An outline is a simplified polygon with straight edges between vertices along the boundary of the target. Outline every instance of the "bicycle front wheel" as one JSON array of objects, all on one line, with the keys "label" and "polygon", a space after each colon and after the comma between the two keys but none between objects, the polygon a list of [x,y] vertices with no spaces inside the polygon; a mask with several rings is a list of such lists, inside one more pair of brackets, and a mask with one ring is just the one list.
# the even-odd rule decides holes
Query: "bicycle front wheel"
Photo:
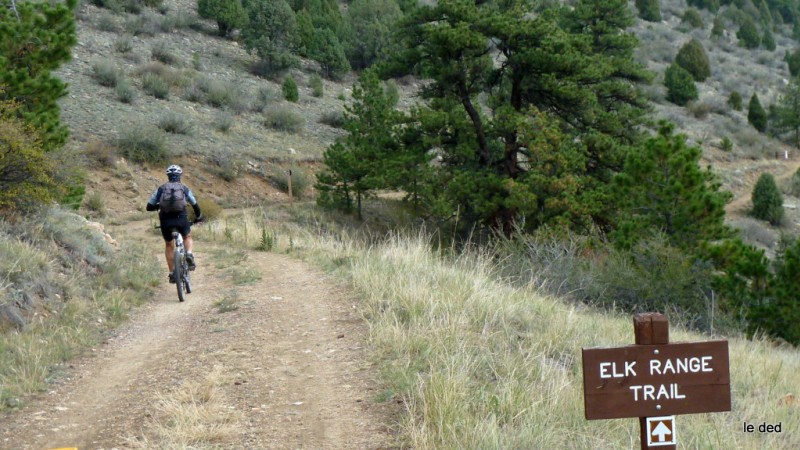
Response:
[{"label": "bicycle front wheel", "polygon": [[176,283],[179,302],[182,302],[186,299],[184,298],[183,267],[182,254],[177,247],[174,252],[173,259],[174,267],[173,272],[173,276]]}]

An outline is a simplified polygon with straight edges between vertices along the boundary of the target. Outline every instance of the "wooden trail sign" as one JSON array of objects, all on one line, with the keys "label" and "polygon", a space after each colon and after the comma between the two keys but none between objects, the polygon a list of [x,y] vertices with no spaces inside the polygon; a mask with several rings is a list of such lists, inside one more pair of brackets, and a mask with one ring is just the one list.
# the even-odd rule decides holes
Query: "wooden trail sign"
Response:
[{"label": "wooden trail sign", "polygon": [[583,364],[585,413],[587,420],[639,417],[642,433],[642,448],[648,448],[646,438],[649,434],[645,418],[681,414],[730,411],[731,407],[728,341],[718,340],[697,342],[669,343],[668,323],[666,317],[660,313],[637,314],[634,318],[636,345],[610,348],[591,348],[582,350]]}]

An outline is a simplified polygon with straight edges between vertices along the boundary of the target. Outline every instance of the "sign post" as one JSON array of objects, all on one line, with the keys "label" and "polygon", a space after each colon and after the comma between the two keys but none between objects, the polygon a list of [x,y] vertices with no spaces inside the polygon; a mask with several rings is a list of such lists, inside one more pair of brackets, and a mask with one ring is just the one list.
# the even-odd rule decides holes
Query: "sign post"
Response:
[{"label": "sign post", "polygon": [[641,448],[675,449],[676,423],[673,414],[731,411],[728,342],[723,340],[676,343],[669,343],[669,325],[665,316],[656,312],[634,315],[635,345],[621,347],[583,349],[584,400],[586,419],[591,420],[638,417],[640,421]]}]

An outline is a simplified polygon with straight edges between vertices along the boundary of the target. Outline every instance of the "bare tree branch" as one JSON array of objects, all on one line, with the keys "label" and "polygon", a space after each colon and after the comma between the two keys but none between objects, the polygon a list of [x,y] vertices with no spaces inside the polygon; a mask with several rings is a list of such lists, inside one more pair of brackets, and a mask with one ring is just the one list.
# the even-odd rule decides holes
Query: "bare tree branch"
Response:
[{"label": "bare tree branch", "polygon": [[13,10],[18,21],[20,21],[20,17],[16,7],[15,0],[10,0],[11,5],[11,9]]}]

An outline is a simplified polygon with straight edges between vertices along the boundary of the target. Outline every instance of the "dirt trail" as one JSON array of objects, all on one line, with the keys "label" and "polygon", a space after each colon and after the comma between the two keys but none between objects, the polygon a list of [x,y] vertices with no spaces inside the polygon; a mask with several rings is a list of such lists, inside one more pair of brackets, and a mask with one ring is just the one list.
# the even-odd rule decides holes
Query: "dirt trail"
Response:
[{"label": "dirt trail", "polygon": [[759,177],[762,173],[772,173],[776,181],[779,185],[790,177],[800,169],[800,160],[796,159],[788,160],[773,160],[767,161],[753,170],[743,173],[742,187],[734,192],[734,198],[726,206],[726,211],[728,215],[746,215],[748,210],[752,207],[750,203],[751,201],[752,190]]},{"label": "dirt trail", "polygon": [[[0,449],[42,449],[64,447],[87,449],[142,448],[352,449],[387,448],[392,440],[385,426],[388,414],[385,406],[376,404],[372,369],[363,350],[366,330],[346,289],[300,261],[275,253],[248,252],[245,260],[230,260],[230,251],[198,241],[195,251],[200,265],[193,278],[195,290],[184,304],[178,303],[174,285],[161,285],[157,298],[90,355],[74,362],[66,377],[21,411],[0,417]],[[123,229],[128,239],[157,239],[145,232],[146,222]]]}]

